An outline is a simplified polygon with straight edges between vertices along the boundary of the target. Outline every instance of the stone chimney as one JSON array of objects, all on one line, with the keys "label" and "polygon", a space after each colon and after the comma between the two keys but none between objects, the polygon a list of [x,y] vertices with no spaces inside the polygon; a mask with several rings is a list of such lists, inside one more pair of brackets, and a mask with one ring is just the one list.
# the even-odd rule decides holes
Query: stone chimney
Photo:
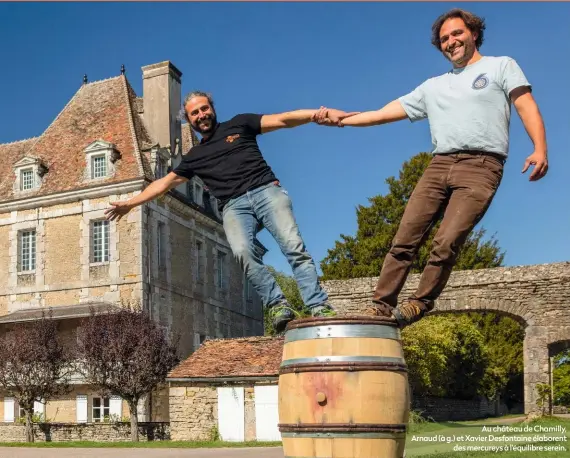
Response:
[{"label": "stone chimney", "polygon": [[159,142],[161,149],[169,145],[171,154],[176,154],[177,139],[179,143],[178,149],[181,150],[181,122],[177,118],[181,105],[181,79],[182,73],[169,61],[162,62],[142,67],[143,77],[143,100],[144,122],[153,140]]}]

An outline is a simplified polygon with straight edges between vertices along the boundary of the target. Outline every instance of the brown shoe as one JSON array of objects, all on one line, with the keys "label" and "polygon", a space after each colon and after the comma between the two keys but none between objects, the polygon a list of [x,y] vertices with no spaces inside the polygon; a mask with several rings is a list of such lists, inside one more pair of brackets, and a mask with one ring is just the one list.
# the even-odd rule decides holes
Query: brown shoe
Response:
[{"label": "brown shoe", "polygon": [[396,320],[400,328],[403,328],[412,324],[420,320],[426,314],[426,310],[419,305],[417,301],[407,301],[392,310],[392,315]]},{"label": "brown shoe", "polygon": [[366,307],[366,314],[374,316],[378,316],[391,317],[391,311],[390,307],[382,303],[372,302]]}]

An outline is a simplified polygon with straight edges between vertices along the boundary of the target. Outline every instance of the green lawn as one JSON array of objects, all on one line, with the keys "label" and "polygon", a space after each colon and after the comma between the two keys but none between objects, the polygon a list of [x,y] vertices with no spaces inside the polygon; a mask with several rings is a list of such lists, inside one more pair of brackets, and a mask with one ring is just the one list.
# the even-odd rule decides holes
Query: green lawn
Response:
[{"label": "green lawn", "polygon": [[[486,458],[499,456],[509,458],[520,457],[568,458],[570,454],[570,419],[554,418],[545,418],[528,423],[506,421],[508,417],[469,422],[421,423],[413,425],[407,437],[406,457],[443,458],[459,457],[464,458]],[[124,448],[138,447],[147,448],[216,448],[239,447],[263,447],[280,446],[280,442],[247,442],[241,443],[214,441],[200,442],[176,441],[128,442],[84,442],[75,442],[0,443],[0,446],[15,447],[41,447]],[[495,447],[495,451],[473,451],[467,447]],[[537,447],[552,447],[549,451]],[[566,431],[559,431],[564,427]],[[531,440],[524,440],[527,436]]]},{"label": "green lawn", "polygon": [[[497,455],[508,458],[532,456],[550,458],[561,458],[570,456],[570,420],[559,418],[547,418],[527,423],[518,422],[502,425],[498,422],[469,422],[427,423],[418,425],[408,434],[406,448],[406,457],[444,458],[457,457],[468,458],[472,457],[485,458]],[[566,431],[557,431],[564,427]]]},{"label": "green lawn", "polygon": [[185,441],[161,441],[139,442],[102,442],[76,441],[74,442],[44,442],[24,443],[20,442],[12,443],[0,443],[0,447],[22,447],[53,448],[233,448],[256,447],[264,447],[281,446],[281,442],[234,442],[212,441],[197,442]]}]

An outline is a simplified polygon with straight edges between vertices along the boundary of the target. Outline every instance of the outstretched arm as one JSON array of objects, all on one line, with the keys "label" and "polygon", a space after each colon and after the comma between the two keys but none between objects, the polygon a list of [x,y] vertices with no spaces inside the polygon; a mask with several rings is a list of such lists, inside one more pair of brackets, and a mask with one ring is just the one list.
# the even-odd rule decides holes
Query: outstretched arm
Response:
[{"label": "outstretched arm", "polygon": [[320,124],[330,125],[360,127],[364,127],[389,123],[402,120],[408,118],[406,113],[399,100],[394,100],[378,110],[363,112],[341,119],[335,117],[334,113],[329,113],[329,108],[322,108],[315,116],[315,121]]},{"label": "outstretched arm", "polygon": [[[261,134],[284,128],[290,128],[295,127],[309,123],[313,121],[315,116],[320,111],[317,109],[301,109],[299,110],[291,111],[278,114],[264,115],[261,118]],[[341,110],[328,109],[331,114],[341,119],[343,119],[356,113],[356,112],[347,113]]]},{"label": "outstretched arm", "polygon": [[513,90],[510,95],[514,105],[529,136],[534,145],[534,152],[527,158],[523,167],[522,173],[525,173],[532,164],[535,167],[529,177],[529,181],[536,181],[544,177],[548,170],[547,146],[546,141],[545,126],[537,104],[529,88],[527,87],[520,87]]},{"label": "outstretched arm", "polygon": [[120,202],[110,202],[111,208],[105,210],[105,215],[108,220],[119,220],[132,209],[137,206],[152,200],[167,192],[171,189],[187,181],[187,179],[171,172],[169,174],[162,178],[153,182],[140,194],[126,201]]}]

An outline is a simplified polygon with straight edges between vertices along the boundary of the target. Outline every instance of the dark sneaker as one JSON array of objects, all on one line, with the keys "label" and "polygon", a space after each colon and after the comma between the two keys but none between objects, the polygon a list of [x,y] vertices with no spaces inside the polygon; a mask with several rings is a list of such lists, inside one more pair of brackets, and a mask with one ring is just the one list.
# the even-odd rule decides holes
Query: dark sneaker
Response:
[{"label": "dark sneaker", "polygon": [[392,315],[396,320],[400,328],[403,328],[414,323],[420,320],[425,315],[426,311],[419,306],[417,302],[411,301],[407,301],[392,310]]},{"label": "dark sneaker", "polygon": [[296,315],[290,305],[287,301],[283,301],[278,303],[270,308],[270,319],[273,327],[275,331],[279,334],[283,332],[289,322],[295,319]]},{"label": "dark sneaker", "polygon": [[326,302],[322,304],[314,307],[310,309],[311,315],[314,317],[333,317],[337,315],[337,314],[333,307],[327,302]]}]

